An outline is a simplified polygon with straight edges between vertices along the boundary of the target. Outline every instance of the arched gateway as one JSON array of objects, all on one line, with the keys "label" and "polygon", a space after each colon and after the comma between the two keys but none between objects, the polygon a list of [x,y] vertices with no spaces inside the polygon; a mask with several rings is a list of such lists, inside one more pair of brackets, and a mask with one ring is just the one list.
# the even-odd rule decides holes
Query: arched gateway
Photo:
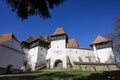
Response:
[{"label": "arched gateway", "polygon": [[63,68],[63,64],[62,60],[58,59],[59,60],[56,60],[54,64],[54,68]]}]

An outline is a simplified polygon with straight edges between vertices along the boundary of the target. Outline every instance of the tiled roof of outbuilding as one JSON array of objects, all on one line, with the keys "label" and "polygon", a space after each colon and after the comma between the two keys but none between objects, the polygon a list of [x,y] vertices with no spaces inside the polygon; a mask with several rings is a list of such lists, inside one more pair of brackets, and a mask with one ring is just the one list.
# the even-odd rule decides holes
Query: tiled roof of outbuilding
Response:
[{"label": "tiled roof of outbuilding", "polygon": [[8,40],[13,39],[19,42],[15,36],[13,35],[15,34],[10,33],[8,34],[0,34],[0,44],[1,44],[8,41]]}]

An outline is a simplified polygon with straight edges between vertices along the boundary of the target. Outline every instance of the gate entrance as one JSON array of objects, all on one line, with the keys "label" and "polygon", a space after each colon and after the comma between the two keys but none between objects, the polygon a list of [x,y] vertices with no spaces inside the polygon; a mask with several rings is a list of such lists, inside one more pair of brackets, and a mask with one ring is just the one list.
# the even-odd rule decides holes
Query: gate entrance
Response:
[{"label": "gate entrance", "polygon": [[55,61],[54,68],[63,68],[63,62],[59,59]]}]

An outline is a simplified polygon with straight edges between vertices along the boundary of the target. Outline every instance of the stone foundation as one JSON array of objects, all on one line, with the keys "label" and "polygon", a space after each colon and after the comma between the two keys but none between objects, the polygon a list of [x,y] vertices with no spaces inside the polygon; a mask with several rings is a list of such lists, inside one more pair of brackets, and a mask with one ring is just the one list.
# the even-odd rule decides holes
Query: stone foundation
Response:
[{"label": "stone foundation", "polygon": [[110,63],[74,63],[73,69],[74,68],[75,69],[79,69],[83,71],[87,71],[85,70],[92,71],[109,71],[116,70],[120,70],[120,68],[116,65],[118,64]]}]

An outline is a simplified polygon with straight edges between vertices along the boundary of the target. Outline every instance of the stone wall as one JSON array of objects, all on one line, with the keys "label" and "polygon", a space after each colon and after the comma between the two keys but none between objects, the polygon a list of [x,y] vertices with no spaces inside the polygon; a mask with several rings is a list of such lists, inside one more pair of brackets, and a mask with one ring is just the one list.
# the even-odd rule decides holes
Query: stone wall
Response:
[{"label": "stone wall", "polygon": [[[0,67],[0,74],[6,74],[6,68]],[[20,70],[16,69],[14,69],[13,68],[12,73],[20,73]]]},{"label": "stone wall", "polygon": [[75,64],[73,68],[75,69],[79,69],[83,71],[109,71],[116,70],[120,70],[120,68],[115,64],[83,64],[81,65]]}]

